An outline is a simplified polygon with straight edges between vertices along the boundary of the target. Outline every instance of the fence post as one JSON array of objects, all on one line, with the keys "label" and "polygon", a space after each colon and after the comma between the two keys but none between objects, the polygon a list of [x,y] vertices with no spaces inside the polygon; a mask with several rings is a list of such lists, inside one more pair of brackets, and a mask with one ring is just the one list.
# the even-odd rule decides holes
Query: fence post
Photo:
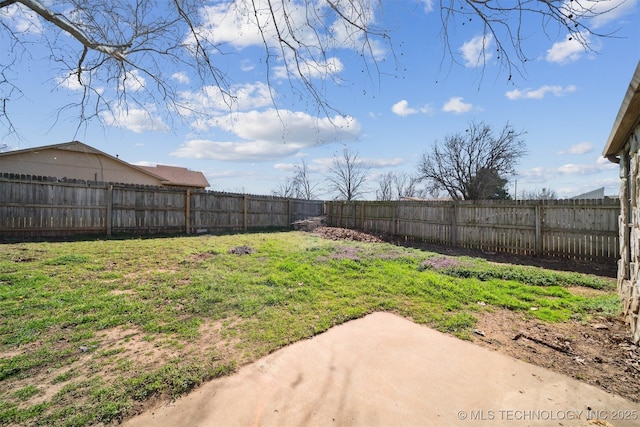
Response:
[{"label": "fence post", "polygon": [[106,226],[106,232],[107,236],[112,236],[113,208],[113,185],[109,185],[107,189],[107,197]]},{"label": "fence post", "polygon": [[291,228],[291,224],[295,221],[292,220],[291,207],[292,202],[291,199],[287,199],[287,215],[288,227]]},{"label": "fence post", "polygon": [[364,200],[361,204],[361,229],[364,230],[365,230],[365,209],[366,203]]},{"label": "fence post", "polygon": [[535,243],[535,256],[541,256],[543,248],[542,236],[541,219],[541,204],[537,202],[534,206],[535,235],[534,241]]},{"label": "fence post", "polygon": [[357,224],[357,202],[355,201],[352,202],[353,206],[353,229],[358,229]]},{"label": "fence post", "polygon": [[327,201],[323,202],[323,213],[326,217],[327,219],[326,220],[329,226],[333,226],[333,218],[332,214],[333,208],[331,202]]},{"label": "fence post", "polygon": [[398,207],[399,202],[397,200],[396,202],[392,202],[394,206],[393,211],[392,224],[393,236],[397,236],[398,234],[398,224],[399,220],[397,215]]},{"label": "fence post", "polygon": [[248,223],[247,202],[247,196],[245,193],[243,196],[243,230],[246,231],[247,231],[248,227]]},{"label": "fence post", "polygon": [[186,193],[185,222],[186,234],[190,234],[191,225],[190,220],[191,208],[190,210],[191,194],[190,189],[186,189]]},{"label": "fence post", "polygon": [[452,202],[451,227],[451,242],[452,246],[457,246],[458,237],[457,234],[457,206],[456,201]]}]

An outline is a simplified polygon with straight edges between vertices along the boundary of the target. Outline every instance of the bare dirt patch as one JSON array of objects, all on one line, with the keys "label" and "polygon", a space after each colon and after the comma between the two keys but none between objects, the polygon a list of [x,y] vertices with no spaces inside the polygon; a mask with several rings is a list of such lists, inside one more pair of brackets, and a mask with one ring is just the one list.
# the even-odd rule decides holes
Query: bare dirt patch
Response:
[{"label": "bare dirt patch", "polygon": [[314,229],[312,233],[326,239],[335,240],[345,240],[380,243],[385,241],[380,236],[355,230],[333,227],[323,227],[325,226]]},{"label": "bare dirt patch", "polygon": [[203,252],[205,253],[200,253],[191,255],[188,259],[189,262],[198,263],[203,262],[214,256],[214,254],[210,252]]},{"label": "bare dirt patch", "polygon": [[[50,346],[52,350],[70,348],[67,363],[62,363],[59,367],[33,370],[28,376],[5,380],[7,390],[19,390],[27,386],[37,385],[37,393],[20,403],[19,407],[24,408],[50,400],[66,386],[93,378],[98,378],[107,383],[127,371],[150,372],[164,365],[167,361],[180,357],[184,360],[198,357],[203,350],[209,351],[213,357],[222,360],[231,360],[236,356],[234,347],[237,342],[223,335],[223,330],[237,323],[237,319],[225,319],[214,321],[208,321],[200,325],[198,338],[194,340],[180,340],[168,337],[156,336],[152,338],[136,327],[125,328],[117,327],[98,331],[91,345],[80,345],[64,340]],[[10,352],[0,352],[0,359],[7,359],[24,354],[32,353],[44,345],[41,341],[24,345]],[[138,412],[147,407],[152,407],[161,395],[137,405],[131,411]]]},{"label": "bare dirt patch", "polygon": [[588,323],[573,321],[558,323],[545,323],[517,312],[506,310],[497,310],[492,312],[486,312],[479,316],[474,342],[480,345],[531,363],[572,377],[636,402],[640,402],[640,353],[637,346],[631,343],[626,324],[615,318],[597,318]]},{"label": "bare dirt patch", "polygon": [[[475,328],[474,343],[539,366],[564,374],[636,402],[640,402],[640,348],[631,342],[627,325],[619,318],[598,317],[587,323],[573,320],[561,323],[545,323],[524,313],[507,310],[491,310],[478,315],[478,322]],[[418,247],[422,249],[451,256],[471,256],[485,259],[491,262],[507,264],[530,265],[561,271],[571,271],[611,278],[616,276],[616,263],[602,264],[564,259],[551,259],[539,257],[525,257],[507,254],[501,254],[407,241],[395,241],[387,236],[375,235],[353,230],[325,227],[314,229],[313,234],[332,240],[343,239],[368,242],[380,242],[385,241],[405,246]],[[577,294],[596,294],[603,291],[583,288],[567,288],[571,292]]]}]

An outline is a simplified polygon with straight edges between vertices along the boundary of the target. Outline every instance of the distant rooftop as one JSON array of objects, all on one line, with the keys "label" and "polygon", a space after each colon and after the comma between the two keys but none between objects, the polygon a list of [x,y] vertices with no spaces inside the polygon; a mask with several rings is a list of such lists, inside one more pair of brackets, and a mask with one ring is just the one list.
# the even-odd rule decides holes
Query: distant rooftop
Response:
[{"label": "distant rooftop", "polygon": [[165,165],[158,165],[156,166],[138,166],[139,168],[165,179],[164,185],[187,187],[205,188],[210,186],[210,184],[201,172],[196,171],[192,171],[182,167],[169,166]]}]

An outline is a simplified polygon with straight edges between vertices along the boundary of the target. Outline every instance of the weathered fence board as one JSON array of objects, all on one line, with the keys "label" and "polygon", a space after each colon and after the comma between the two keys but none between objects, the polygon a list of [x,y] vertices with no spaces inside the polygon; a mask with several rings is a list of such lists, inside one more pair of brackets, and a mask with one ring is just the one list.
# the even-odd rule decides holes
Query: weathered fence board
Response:
[{"label": "weathered fence board", "polygon": [[68,231],[88,233],[100,232],[105,226],[105,210],[106,205],[104,189],[88,186],[80,186],[68,184],[54,185],[48,182],[11,182],[0,181],[0,229],[3,235],[7,233],[26,237],[51,236],[62,236],[69,235]]},{"label": "weathered fence board", "polygon": [[156,187],[115,185],[93,182],[59,182],[54,179],[39,177],[10,177],[4,174],[0,179],[0,237],[30,238],[35,237],[60,237],[89,234],[109,235],[114,234],[196,233],[274,228],[287,229],[294,221],[323,215],[323,202],[260,196]]},{"label": "weathered fence board", "polygon": [[619,253],[618,220],[620,206],[618,199],[587,200],[536,201],[472,201],[450,202],[429,201],[371,202],[326,202],[327,225],[358,229],[468,248],[525,255],[549,256],[602,261],[617,261]]},{"label": "weathered fence board", "polygon": [[620,206],[617,199],[590,201],[540,201],[418,202],[412,201],[390,202],[333,202],[311,201],[262,196],[154,187],[112,185],[95,182],[63,182],[41,177],[9,177],[3,174],[0,178],[0,236],[24,238],[39,237],[60,237],[82,234],[110,234],[196,233],[275,228],[287,229],[295,221],[326,214],[328,225],[369,231],[476,249],[517,254],[562,257],[604,261],[617,260],[619,252],[618,221]]}]

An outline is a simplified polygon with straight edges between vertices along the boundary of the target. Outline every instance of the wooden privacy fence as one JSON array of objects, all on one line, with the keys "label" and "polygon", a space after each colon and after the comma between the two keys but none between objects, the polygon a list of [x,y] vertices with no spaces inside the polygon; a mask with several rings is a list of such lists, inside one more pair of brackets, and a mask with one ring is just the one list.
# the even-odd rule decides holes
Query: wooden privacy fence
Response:
[{"label": "wooden privacy fence", "polygon": [[382,233],[430,242],[490,251],[527,255],[561,257],[608,262],[617,260],[619,255],[618,221],[620,206],[618,198],[597,200],[507,201],[472,201],[450,202],[421,201],[379,202],[326,202],[327,223],[332,226],[359,229],[371,232]]},{"label": "wooden privacy fence", "polygon": [[104,235],[120,234],[193,233],[240,231],[272,228],[287,229],[294,221],[325,215],[328,225],[381,233],[462,247],[517,254],[561,257],[600,261],[613,261],[619,258],[618,220],[620,208],[618,199],[593,200],[437,202],[433,201],[367,202],[311,201],[264,196],[154,187],[107,184],[96,182],[59,182],[53,178],[6,175],[0,175],[0,237],[13,238],[56,237],[91,234]]},{"label": "wooden privacy fence", "polygon": [[115,234],[195,233],[237,231],[273,228],[287,229],[293,221],[323,215],[323,202],[250,195],[170,188],[108,184],[95,182],[75,181],[59,182],[54,178],[7,175],[0,176],[0,237],[28,238],[39,237],[59,237],[92,234],[110,235]]}]

